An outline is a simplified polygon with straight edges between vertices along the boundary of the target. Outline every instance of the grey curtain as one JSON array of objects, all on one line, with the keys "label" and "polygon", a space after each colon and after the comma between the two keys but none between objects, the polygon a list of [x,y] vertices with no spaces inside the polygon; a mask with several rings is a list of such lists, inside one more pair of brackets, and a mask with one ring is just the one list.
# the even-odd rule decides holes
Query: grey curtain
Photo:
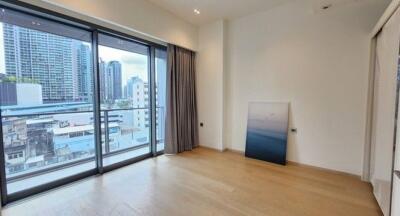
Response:
[{"label": "grey curtain", "polygon": [[195,74],[195,53],[189,50],[173,45],[168,45],[167,82],[166,120],[165,143],[165,153],[170,154],[174,154],[193,149],[198,146],[198,125],[197,112]]}]

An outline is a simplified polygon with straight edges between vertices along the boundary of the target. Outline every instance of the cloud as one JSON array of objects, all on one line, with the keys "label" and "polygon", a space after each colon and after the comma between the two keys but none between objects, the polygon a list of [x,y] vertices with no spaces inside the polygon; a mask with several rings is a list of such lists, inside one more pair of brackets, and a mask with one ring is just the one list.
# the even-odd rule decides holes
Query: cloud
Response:
[{"label": "cloud", "polygon": [[142,67],[146,67],[147,65],[147,56],[141,55],[123,55],[121,56],[121,60],[124,64],[128,64],[139,65]]}]

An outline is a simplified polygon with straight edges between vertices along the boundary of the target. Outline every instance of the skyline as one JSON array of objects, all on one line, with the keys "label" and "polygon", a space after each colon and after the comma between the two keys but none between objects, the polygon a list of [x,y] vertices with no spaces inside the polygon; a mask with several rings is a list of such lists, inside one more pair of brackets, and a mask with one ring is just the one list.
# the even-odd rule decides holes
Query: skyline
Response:
[{"label": "skyline", "polygon": [[[37,80],[40,85],[43,98],[43,103],[52,103],[56,102],[78,100],[91,101],[93,83],[92,68],[93,70],[92,53],[92,45],[87,41],[83,41],[42,31],[32,29],[10,24],[2,23],[0,32],[3,50],[2,54],[1,63],[5,75],[10,76],[15,76],[16,80],[27,77]],[[129,80],[136,77],[148,84],[148,55],[141,54],[101,45],[99,45],[99,59],[107,69],[101,70],[99,69],[100,75],[108,85],[102,87],[104,92],[108,92],[104,100],[110,100],[123,99]],[[49,73],[54,74],[49,77]]]},{"label": "skyline", "polygon": [[[118,61],[121,63],[122,69],[123,86],[125,86],[128,80],[132,77],[137,76],[146,82],[148,81],[147,72],[148,74],[148,63],[147,56],[136,53],[121,50],[99,45],[99,58],[100,58],[107,63],[111,61]],[[0,52],[0,73],[6,74],[5,63],[5,57],[4,52]],[[3,22],[0,22],[0,50],[4,50],[4,43]],[[92,49],[89,43],[81,42],[86,45],[88,45]]]},{"label": "skyline", "polygon": [[136,76],[140,78],[147,83],[148,79],[148,65],[147,56],[135,53],[117,49],[99,45],[99,58],[105,62],[108,63],[112,61],[117,61],[121,64],[122,78],[123,82],[123,86],[125,86],[130,78]]}]

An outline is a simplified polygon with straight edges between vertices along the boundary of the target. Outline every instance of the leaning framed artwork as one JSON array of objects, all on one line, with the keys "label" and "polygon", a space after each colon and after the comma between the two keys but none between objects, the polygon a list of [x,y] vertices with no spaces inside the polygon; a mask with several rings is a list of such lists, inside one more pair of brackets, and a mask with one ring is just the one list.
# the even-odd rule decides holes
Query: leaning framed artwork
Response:
[{"label": "leaning framed artwork", "polygon": [[284,165],[286,164],[286,156],[288,129],[289,103],[275,102],[249,102],[248,119],[247,127],[245,156],[248,157]]}]

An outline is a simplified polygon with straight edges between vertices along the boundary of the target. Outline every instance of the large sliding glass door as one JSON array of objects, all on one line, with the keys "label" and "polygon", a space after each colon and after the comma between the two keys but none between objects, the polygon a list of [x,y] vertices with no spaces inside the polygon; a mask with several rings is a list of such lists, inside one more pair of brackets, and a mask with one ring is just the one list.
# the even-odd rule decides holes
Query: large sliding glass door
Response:
[{"label": "large sliding glass door", "polygon": [[118,37],[105,34],[99,34],[99,63],[100,91],[102,131],[103,166],[108,166],[140,156],[151,153],[150,138],[151,121],[149,77],[149,56],[150,52],[148,46],[132,41]]},{"label": "large sliding glass door", "polygon": [[165,118],[166,96],[166,81],[167,59],[167,55],[166,50],[160,49],[155,49],[155,83],[156,107],[156,143],[157,143],[156,147],[156,151],[159,152],[164,150],[165,130]]},{"label": "large sliding glass door", "polygon": [[0,181],[2,204],[62,185],[69,182],[100,173],[155,155],[163,150],[165,121],[165,94],[166,48],[161,46],[93,25],[55,18],[49,19],[34,11],[26,13],[7,5],[2,7],[0,2],[0,162]]},{"label": "large sliding glass door", "polygon": [[93,77],[91,37],[91,32],[6,9],[0,9],[0,37],[1,41],[0,52],[1,59],[0,66],[0,95],[2,134],[2,142],[4,154],[6,190],[8,195],[17,194],[39,186],[88,171],[96,168],[94,161],[95,151],[93,113]]}]

